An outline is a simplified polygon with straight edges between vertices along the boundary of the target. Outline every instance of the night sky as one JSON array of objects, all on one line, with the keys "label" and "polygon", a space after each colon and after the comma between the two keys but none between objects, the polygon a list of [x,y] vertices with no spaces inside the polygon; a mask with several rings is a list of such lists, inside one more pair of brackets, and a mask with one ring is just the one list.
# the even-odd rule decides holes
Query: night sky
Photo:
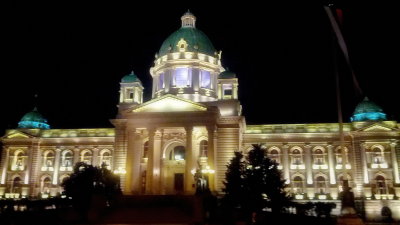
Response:
[{"label": "night sky", "polygon": [[[48,120],[52,128],[77,128],[112,127],[109,120],[116,117],[120,79],[133,69],[142,81],[145,88],[145,100],[151,99],[151,77],[149,71],[155,55],[164,40],[181,25],[180,18],[189,8],[197,18],[197,28],[205,32],[218,50],[222,50],[223,66],[237,73],[239,80],[239,94],[247,124],[336,122],[337,118],[332,57],[332,34],[330,24],[321,3],[304,5],[287,3],[263,5],[248,4],[244,1],[220,5],[201,3],[174,3],[159,5],[153,0],[150,5],[113,3],[79,4],[57,4],[17,3],[4,8],[6,12],[2,28],[1,54],[3,59],[0,66],[1,76],[2,117],[0,123],[1,133],[8,128],[15,128],[20,118],[37,104],[39,110]],[[365,94],[383,108],[390,119],[400,121],[399,83],[394,81],[400,74],[399,59],[400,21],[398,9],[390,5],[342,5],[344,16],[343,32],[350,52],[350,57],[357,77]],[[355,106],[363,97],[355,94],[350,74],[340,54],[338,64],[341,77],[344,117],[347,122]],[[33,98],[38,93],[38,99]]]}]

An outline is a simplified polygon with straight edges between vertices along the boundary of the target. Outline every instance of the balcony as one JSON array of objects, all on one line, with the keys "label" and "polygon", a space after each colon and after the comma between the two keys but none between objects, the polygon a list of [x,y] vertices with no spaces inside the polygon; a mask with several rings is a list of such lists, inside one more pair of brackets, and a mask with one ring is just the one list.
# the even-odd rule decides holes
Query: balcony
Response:
[{"label": "balcony", "polygon": [[[335,168],[338,169],[343,169],[343,164],[337,164]],[[350,164],[346,164],[345,167],[347,169],[351,169],[351,165]]]},{"label": "balcony", "polygon": [[371,167],[372,169],[383,168],[385,169],[388,168],[388,164],[385,162],[381,162],[383,163],[371,163]]},{"label": "balcony", "polygon": [[41,169],[41,171],[54,171],[54,167],[44,166],[42,166]]},{"label": "balcony", "polygon": [[313,164],[312,168],[317,170],[320,169],[328,169],[328,165],[324,164],[320,165],[321,164]]},{"label": "balcony", "polygon": [[393,200],[394,198],[394,194],[374,194],[374,198],[378,200]]},{"label": "balcony", "polygon": [[303,164],[297,165],[299,164],[292,164],[291,166],[290,164],[290,169],[305,169],[305,165]]}]

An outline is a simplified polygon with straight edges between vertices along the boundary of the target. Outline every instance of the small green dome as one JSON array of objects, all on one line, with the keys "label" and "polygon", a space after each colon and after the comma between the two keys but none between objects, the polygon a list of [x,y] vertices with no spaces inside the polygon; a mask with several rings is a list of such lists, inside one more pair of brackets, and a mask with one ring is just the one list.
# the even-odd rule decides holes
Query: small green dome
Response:
[{"label": "small green dome", "polygon": [[218,78],[221,79],[231,79],[236,78],[236,74],[233,72],[227,70],[219,74]]},{"label": "small green dome", "polygon": [[366,97],[365,97],[363,101],[357,105],[354,112],[352,118],[351,116],[351,121],[371,121],[386,120],[386,114],[384,113],[382,108],[373,102],[371,101]]},{"label": "small green dome", "polygon": [[47,120],[37,111],[36,106],[33,111],[26,113],[22,118],[18,124],[18,128],[35,129],[50,129],[50,127],[47,122]]},{"label": "small green dome", "polygon": [[208,37],[200,30],[195,27],[195,21],[196,19],[192,13],[188,12],[182,16],[182,27],[178,30],[171,34],[163,43],[159,51],[159,56],[162,56],[172,52],[179,52],[180,48],[178,45],[182,39],[186,45],[185,47],[187,52],[197,52],[202,53],[208,55],[215,56],[216,50]]},{"label": "small green dome", "polygon": [[137,76],[135,75],[133,71],[131,73],[123,77],[121,80],[122,83],[130,83],[137,82],[141,83],[141,82]]}]

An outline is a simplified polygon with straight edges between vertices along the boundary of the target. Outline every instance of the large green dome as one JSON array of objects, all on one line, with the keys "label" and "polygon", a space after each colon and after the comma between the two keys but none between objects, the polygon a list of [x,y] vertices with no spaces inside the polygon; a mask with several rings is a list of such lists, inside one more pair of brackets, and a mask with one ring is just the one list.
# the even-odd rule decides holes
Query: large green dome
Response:
[{"label": "large green dome", "polygon": [[46,119],[38,112],[36,108],[34,108],[34,110],[25,114],[22,118],[18,124],[18,128],[37,129],[50,129],[50,127],[48,124]]},{"label": "large green dome", "polygon": [[373,102],[371,101],[366,97],[365,97],[363,101],[357,105],[354,112],[352,118],[351,116],[351,121],[367,121],[386,120],[386,114],[384,113],[382,108]]},{"label": "large green dome", "polygon": [[195,22],[196,18],[189,11],[182,16],[182,27],[178,30],[171,34],[163,43],[159,51],[159,56],[162,56],[172,52],[179,52],[180,48],[178,44],[181,40],[185,41],[187,45],[186,51],[191,52],[198,52],[214,56],[216,51],[213,45],[208,37],[201,31],[195,27]]}]

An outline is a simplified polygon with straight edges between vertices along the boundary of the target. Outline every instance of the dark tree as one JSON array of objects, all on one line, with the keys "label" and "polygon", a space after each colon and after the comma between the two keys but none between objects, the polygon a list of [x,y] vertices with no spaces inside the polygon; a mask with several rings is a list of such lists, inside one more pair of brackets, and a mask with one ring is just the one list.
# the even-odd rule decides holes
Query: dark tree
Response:
[{"label": "dark tree", "polygon": [[235,155],[227,166],[226,177],[224,183],[225,187],[223,190],[225,193],[224,199],[225,203],[233,207],[238,207],[242,206],[243,202],[244,182],[244,169],[245,171],[244,162],[244,158],[242,152],[235,152]]},{"label": "dark tree", "polygon": [[[121,192],[119,184],[119,177],[115,175],[103,165],[100,168],[80,162],[75,165],[73,173],[62,184],[66,195],[72,199],[73,206],[81,215],[83,219],[85,219],[93,201],[95,198],[97,200],[96,207],[104,207],[111,204],[112,202]],[[98,199],[103,199],[99,201]]]},{"label": "dark tree", "polygon": [[261,210],[266,207],[272,208],[272,212],[280,212],[285,207],[289,205],[290,201],[289,195],[285,192],[284,188],[286,187],[285,182],[277,165],[279,164],[267,157],[265,150],[261,145],[253,145],[253,149],[249,151],[246,162],[245,179],[246,196],[247,196],[246,200],[247,207],[254,212]]},{"label": "dark tree", "polygon": [[265,151],[261,145],[253,145],[253,149],[249,151],[249,152],[245,160],[242,153],[236,152],[234,157],[227,166],[226,179],[224,183],[225,187],[222,191],[226,192],[222,203],[231,207],[232,208],[240,208],[244,216],[248,218],[250,214],[259,212],[266,207],[271,208],[272,212],[277,213],[281,212],[283,208],[290,206],[291,202],[289,196],[285,191],[285,181],[282,177],[281,173],[278,168],[278,163],[268,158]]}]

